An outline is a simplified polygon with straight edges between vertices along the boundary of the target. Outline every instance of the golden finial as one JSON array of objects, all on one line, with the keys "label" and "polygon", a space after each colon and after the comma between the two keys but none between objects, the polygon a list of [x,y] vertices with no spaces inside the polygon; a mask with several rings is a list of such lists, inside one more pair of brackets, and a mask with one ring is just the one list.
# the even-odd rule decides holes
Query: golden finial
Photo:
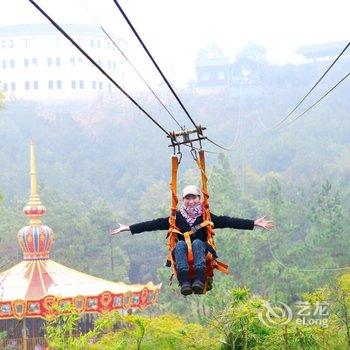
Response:
[{"label": "golden finial", "polygon": [[35,147],[33,141],[31,141],[30,146],[30,192],[29,201],[27,205],[23,210],[26,216],[30,219],[29,224],[31,225],[23,227],[18,233],[17,236],[20,247],[22,248],[24,260],[29,260],[48,259],[51,246],[53,239],[53,231],[48,227],[41,224],[41,217],[46,213],[46,208],[41,203],[38,193],[36,166]]},{"label": "golden finial", "polygon": [[40,217],[45,214],[46,209],[41,203],[38,193],[37,183],[36,164],[35,150],[35,146],[33,141],[31,141],[30,146],[30,192],[29,201],[27,205],[24,209],[25,214],[30,218],[30,224],[40,224],[41,222]]},{"label": "golden finial", "polygon": [[31,187],[29,200],[28,205],[41,205],[41,202],[38,194],[37,185],[36,164],[35,150],[35,146],[33,141],[31,141],[30,146],[30,181]]}]

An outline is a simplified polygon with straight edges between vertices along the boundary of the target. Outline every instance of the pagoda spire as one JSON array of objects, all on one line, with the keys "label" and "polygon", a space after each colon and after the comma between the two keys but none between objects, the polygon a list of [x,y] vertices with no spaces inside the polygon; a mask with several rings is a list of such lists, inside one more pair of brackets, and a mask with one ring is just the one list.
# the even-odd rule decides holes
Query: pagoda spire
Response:
[{"label": "pagoda spire", "polygon": [[40,224],[41,222],[40,217],[44,215],[47,209],[42,205],[38,192],[37,180],[36,163],[35,146],[33,140],[30,143],[30,193],[29,200],[27,206],[23,209],[26,216],[30,218],[30,224]]},{"label": "pagoda spire", "polygon": [[32,140],[30,143],[30,181],[31,185],[30,190],[30,195],[28,205],[41,205],[41,202],[38,194],[37,185],[36,161],[35,148],[35,147],[34,143]]},{"label": "pagoda spire", "polygon": [[24,260],[40,260],[49,258],[49,254],[53,239],[54,234],[51,228],[42,224],[40,218],[45,214],[46,210],[45,206],[42,205],[38,192],[36,167],[35,146],[33,141],[31,141],[30,146],[30,194],[28,203],[23,210],[25,214],[29,219],[29,225],[20,229],[17,236],[19,244],[23,252],[23,256]]}]

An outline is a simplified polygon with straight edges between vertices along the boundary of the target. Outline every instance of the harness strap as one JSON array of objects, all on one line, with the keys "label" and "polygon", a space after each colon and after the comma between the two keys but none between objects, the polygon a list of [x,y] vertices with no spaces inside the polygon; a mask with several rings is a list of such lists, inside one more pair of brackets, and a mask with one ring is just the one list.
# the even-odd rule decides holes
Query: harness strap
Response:
[{"label": "harness strap", "polygon": [[217,260],[216,249],[214,238],[213,224],[211,220],[209,205],[209,197],[207,185],[207,180],[204,150],[199,150],[199,159],[197,160],[197,164],[200,170],[201,174],[203,199],[202,204],[204,209],[203,214],[203,222],[200,224],[193,227],[189,231],[182,233],[178,228],[176,224],[176,214],[178,201],[177,190],[177,175],[179,163],[179,158],[173,154],[171,162],[172,166],[171,181],[170,185],[172,198],[171,203],[171,213],[169,219],[169,228],[167,236],[169,252],[167,259],[166,266],[171,266],[173,271],[172,277],[177,275],[176,266],[172,252],[178,240],[177,234],[183,235],[185,241],[188,249],[188,260],[190,264],[193,264],[193,255],[191,239],[191,235],[195,234],[199,230],[205,227],[207,235],[207,246],[208,252],[207,256],[206,271],[206,275],[207,275],[204,294],[207,289],[208,278],[212,278],[213,274],[213,269],[217,269],[222,272],[228,274],[228,265]]},{"label": "harness strap", "polygon": [[213,260],[212,264],[213,268],[217,269],[221,272],[226,273],[224,274],[228,274],[228,270],[229,266],[226,264],[222,262],[217,260],[218,259],[213,259]]},{"label": "harness strap", "polygon": [[207,220],[197,225],[192,227],[191,230],[187,231],[184,233],[183,233],[176,228],[171,230],[173,232],[177,234],[179,234],[185,236],[185,234],[193,235],[194,234],[199,230],[204,227],[208,226],[209,224],[212,228],[214,226],[213,222]]},{"label": "harness strap", "polygon": [[177,175],[179,163],[179,158],[175,155],[173,155],[171,161],[171,166],[172,170],[171,177],[171,181],[170,185],[172,198],[171,203],[171,213],[169,219],[169,228],[167,236],[168,240],[168,245],[169,251],[167,259],[166,266],[172,266],[173,274],[176,275],[176,271],[175,266],[172,255],[172,250],[176,243],[176,235],[173,235],[172,232],[174,230],[178,230],[176,223],[176,214],[178,201],[177,190]]},{"label": "harness strap", "polygon": [[188,261],[190,263],[192,263],[194,260],[193,254],[192,245],[190,237],[193,234],[192,231],[188,231],[183,234],[187,247]]},{"label": "harness strap", "polygon": [[173,229],[171,230],[171,234],[179,234],[183,236],[187,246],[188,258],[189,263],[192,263],[194,260],[193,255],[192,244],[190,236],[195,234],[200,229],[209,225],[212,226],[214,225],[211,221],[207,220],[203,222],[191,228],[192,229],[183,233],[178,230],[179,229]]},{"label": "harness strap", "polygon": [[[203,149],[199,149],[199,160],[197,160],[197,164],[199,169],[201,173],[201,178],[203,198],[202,203],[204,211],[203,214],[203,219],[211,221],[211,217],[209,205],[209,195],[207,185],[207,181],[208,179],[206,174],[205,153]],[[215,234],[212,226],[209,226],[206,228],[207,232],[207,241],[215,250],[216,248],[214,238],[213,238]]]}]

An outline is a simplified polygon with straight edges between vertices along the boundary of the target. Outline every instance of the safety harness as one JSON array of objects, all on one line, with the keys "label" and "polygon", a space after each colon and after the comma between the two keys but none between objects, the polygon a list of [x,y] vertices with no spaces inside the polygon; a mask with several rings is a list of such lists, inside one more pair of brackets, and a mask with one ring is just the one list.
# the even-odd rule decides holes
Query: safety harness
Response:
[{"label": "safety harness", "polygon": [[178,235],[182,235],[187,245],[188,252],[189,274],[189,278],[193,278],[194,276],[192,244],[191,241],[191,236],[201,229],[205,227],[207,236],[207,248],[208,252],[206,258],[206,279],[205,288],[203,293],[207,292],[208,283],[214,274],[212,270],[217,269],[224,273],[228,274],[228,265],[217,260],[216,249],[214,238],[214,225],[211,220],[211,216],[209,206],[209,196],[207,188],[207,178],[205,164],[205,154],[203,149],[198,150],[199,159],[195,158],[197,164],[201,173],[201,190],[203,194],[202,204],[203,208],[203,221],[202,223],[191,228],[191,230],[186,232],[181,232],[176,225],[176,215],[178,202],[177,189],[177,176],[179,165],[179,159],[177,155],[173,155],[171,161],[171,181],[170,185],[171,191],[171,210],[169,220],[169,228],[167,236],[168,242],[168,247],[169,251],[166,266],[172,267],[173,271],[172,277],[177,275],[173,251],[178,240]]}]

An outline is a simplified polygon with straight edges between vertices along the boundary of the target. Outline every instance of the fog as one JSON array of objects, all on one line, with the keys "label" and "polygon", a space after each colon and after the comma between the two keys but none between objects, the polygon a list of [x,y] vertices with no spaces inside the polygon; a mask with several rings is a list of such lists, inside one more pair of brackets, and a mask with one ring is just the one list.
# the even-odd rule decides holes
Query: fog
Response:
[{"label": "fog", "polygon": [[[260,1],[256,0],[240,1],[219,0],[215,2],[207,0],[202,1],[136,0],[121,0],[121,5],[166,74],[179,87],[184,86],[195,77],[194,63],[198,50],[206,46],[215,45],[224,50],[224,55],[233,58],[237,51],[251,41],[266,47],[268,60],[273,63],[299,62],[295,52],[299,46],[346,40],[350,37],[350,29],[348,25],[349,1],[344,0],[326,1],[280,1],[274,0]],[[81,23],[102,26],[108,31],[127,43],[127,54],[148,78],[159,83],[158,77],[112,0],[80,0],[68,1],[42,0],[37,2],[59,23]],[[1,25],[47,22],[40,13],[26,0],[13,0],[3,4],[0,14]]]}]

